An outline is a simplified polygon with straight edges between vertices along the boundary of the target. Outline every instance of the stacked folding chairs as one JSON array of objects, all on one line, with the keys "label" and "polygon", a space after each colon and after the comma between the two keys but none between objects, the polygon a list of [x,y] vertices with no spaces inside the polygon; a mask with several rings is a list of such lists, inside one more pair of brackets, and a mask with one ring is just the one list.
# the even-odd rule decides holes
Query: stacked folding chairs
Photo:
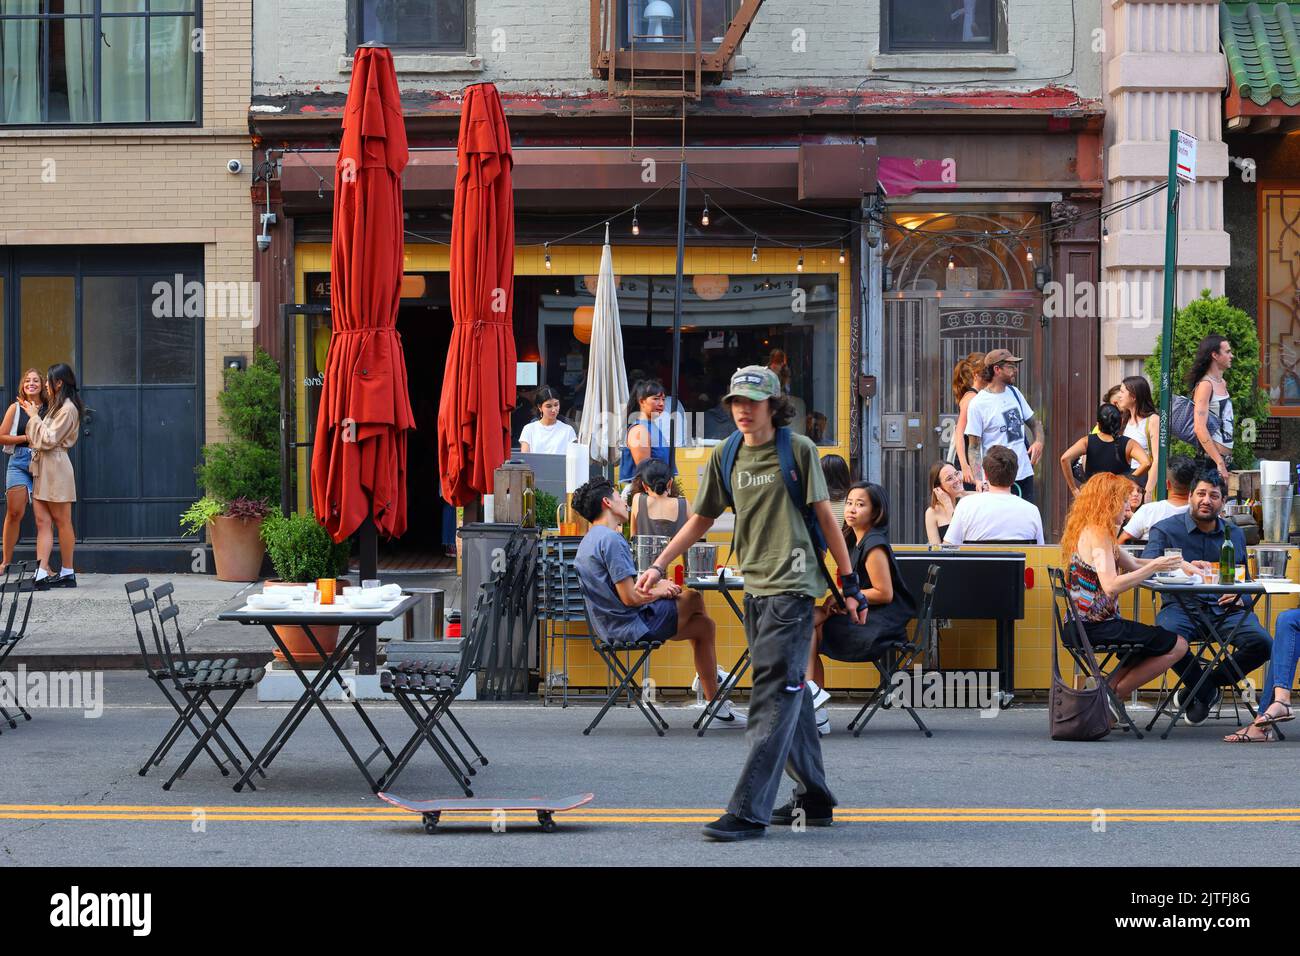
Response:
[{"label": "stacked folding chairs", "polygon": [[[224,777],[230,775],[230,769],[214,749],[214,745],[234,768],[242,773],[242,765],[226,740],[227,736],[250,763],[255,759],[229,722],[229,715],[243,694],[254,687],[264,676],[264,668],[243,668],[235,658],[222,660],[194,659],[185,647],[179,621],[179,607],[174,601],[172,583],[165,583],[149,594],[149,579],[143,578],[126,583],[125,587],[146,672],[178,716],[139,772],[142,777],[159,764],[187,730],[197,741],[162,788],[169,791],[174,782],[185,773],[200,753],[206,753]],[[219,702],[220,695],[226,695],[224,702]]]},{"label": "stacked folding chairs", "polygon": [[[482,681],[478,695],[480,699],[504,700],[517,698],[527,692],[529,675],[528,648],[536,627],[538,604],[536,582],[538,555],[535,534],[516,533],[506,542],[501,569],[482,585],[484,601],[481,612],[492,622],[487,641],[490,645],[481,675]],[[477,626],[480,612],[476,611],[473,626]]]},{"label": "stacked folding chairs", "polygon": [[[896,673],[907,672],[925,648],[930,637],[935,597],[941,567],[935,563],[927,567],[926,579],[922,587],[922,597],[911,640],[904,631],[894,638],[881,641],[877,645],[878,653],[869,661],[876,667],[879,677],[878,684],[871,696],[847,726],[857,738],[879,708],[892,706],[892,684]],[[898,705],[909,714],[926,737],[931,737],[932,733],[908,701],[899,701]]]},{"label": "stacked folding chairs", "polygon": [[[1099,642],[1089,640],[1071,598],[1065,573],[1060,568],[1048,567],[1048,573],[1054,600],[1054,615],[1057,635],[1074,662],[1076,672],[1090,675],[1094,672],[1089,656],[1101,655],[1101,660],[1097,662],[1098,670],[1104,677],[1125,666],[1140,649],[1139,645],[1120,642]],[[1108,680],[1103,680],[1111,705],[1125,732],[1132,731],[1138,740],[1144,737],[1127,712],[1122,701],[1114,693]],[[1116,661],[1114,667],[1106,668],[1112,661]]]},{"label": "stacked folding chairs", "polygon": [[[580,586],[574,561],[581,538],[543,538],[539,543],[538,586],[538,619],[545,662],[546,679],[543,688],[543,704],[548,705],[558,698],[563,708],[572,701],[605,700],[610,688],[608,681],[604,692],[598,695],[569,693],[570,678],[568,648],[571,641],[590,642],[585,598]],[[555,650],[558,642],[561,649],[561,663],[558,670],[555,665]],[[584,625],[575,630],[574,624]]]},{"label": "stacked folding chairs", "polygon": [[[37,563],[30,562],[11,562],[7,567],[0,585],[0,622],[3,628],[0,632],[0,675],[5,674],[5,662],[21,640],[25,637],[34,591],[34,577]],[[16,729],[18,717],[28,722],[32,719],[30,713],[15,700],[16,715],[10,713],[2,704],[6,698],[0,687],[0,719],[12,729]],[[22,610],[21,620],[17,619],[20,606]],[[20,596],[26,592],[26,600]]]},{"label": "stacked folding chairs", "polygon": [[[488,655],[494,650],[490,640],[492,617],[485,612],[487,586],[478,597],[470,633],[462,638],[460,659],[455,663],[426,660],[415,660],[392,665],[380,675],[381,690],[392,694],[415,725],[415,731],[396,757],[393,764],[384,776],[384,786],[390,788],[424,741],[428,743],[468,798],[472,794],[469,777],[475,775],[475,763],[486,766],[489,762],[452,712],[452,706],[471,674],[486,666]],[[463,750],[443,721],[449,722],[465,744]],[[473,758],[466,755],[465,748],[473,752]]]}]

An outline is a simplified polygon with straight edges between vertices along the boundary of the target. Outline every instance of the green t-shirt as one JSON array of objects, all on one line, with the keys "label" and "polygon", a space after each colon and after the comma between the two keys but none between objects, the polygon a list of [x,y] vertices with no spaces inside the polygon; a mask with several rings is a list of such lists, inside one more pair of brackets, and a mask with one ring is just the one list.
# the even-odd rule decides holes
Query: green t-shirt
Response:
[{"label": "green t-shirt", "polygon": [[[809,534],[781,476],[775,439],[758,447],[740,444],[732,476],[736,518],[734,544],[747,593],[763,596],[794,592],[819,598],[826,590]],[[807,504],[829,499],[816,445],[805,436],[791,435],[793,454],[803,476]],[[706,518],[717,519],[728,507],[721,476],[721,445],[713,449],[693,511]]]}]

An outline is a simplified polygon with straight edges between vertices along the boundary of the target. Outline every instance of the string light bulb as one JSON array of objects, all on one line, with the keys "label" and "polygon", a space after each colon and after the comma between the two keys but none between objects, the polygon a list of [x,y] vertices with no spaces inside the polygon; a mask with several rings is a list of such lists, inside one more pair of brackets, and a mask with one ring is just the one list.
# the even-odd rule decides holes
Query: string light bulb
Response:
[{"label": "string light bulb", "polygon": [[634,205],[633,216],[631,227],[631,232],[633,236],[639,235],[640,231],[637,213],[640,205]]},{"label": "string light bulb", "polygon": [[755,237],[753,244],[751,255],[751,262],[757,263],[759,258],[758,253],[757,243]]},{"label": "string light bulb", "polygon": [[802,273],[804,269],[804,259],[802,251],[802,246],[800,246],[798,251],[799,253],[796,268],[797,273]]},{"label": "string light bulb", "polygon": [[703,212],[701,218],[701,226],[706,227],[710,226],[710,219],[708,202],[708,198],[706,194]]},{"label": "string light bulb", "polygon": [[1109,233],[1104,221],[1103,219],[1101,234],[1101,239],[1103,243],[1108,243],[1109,237]]},{"label": "string light bulb", "polygon": [[1033,263],[1034,261],[1034,254],[1032,248],[1027,250],[1026,257],[1028,262]]},{"label": "string light bulb", "polygon": [[842,244],[839,251],[838,262],[841,264],[845,264],[846,260],[846,254],[845,249]]},{"label": "string light bulb", "polygon": [[955,262],[954,257],[951,252],[948,257],[947,268],[950,271],[955,271]]},{"label": "string light bulb", "polygon": [[552,264],[549,249],[549,242],[545,242],[544,245],[545,269],[549,272],[552,268]]}]

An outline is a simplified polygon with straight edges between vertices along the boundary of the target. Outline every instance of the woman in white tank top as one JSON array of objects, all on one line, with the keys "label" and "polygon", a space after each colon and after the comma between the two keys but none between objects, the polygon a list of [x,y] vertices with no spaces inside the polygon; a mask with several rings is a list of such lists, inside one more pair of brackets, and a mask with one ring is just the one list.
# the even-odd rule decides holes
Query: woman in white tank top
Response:
[{"label": "woman in white tank top", "polygon": [[1136,442],[1150,458],[1152,463],[1145,477],[1145,500],[1154,500],[1156,489],[1160,422],[1148,381],[1143,376],[1129,376],[1123,380],[1115,396],[1114,403],[1125,416],[1124,436]]}]

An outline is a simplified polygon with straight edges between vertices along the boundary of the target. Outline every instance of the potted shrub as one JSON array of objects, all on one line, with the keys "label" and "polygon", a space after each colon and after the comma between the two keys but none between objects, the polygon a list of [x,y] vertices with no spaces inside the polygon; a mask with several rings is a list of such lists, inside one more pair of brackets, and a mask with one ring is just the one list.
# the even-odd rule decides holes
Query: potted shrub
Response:
[{"label": "potted shrub", "polygon": [[[266,582],[267,586],[314,583],[321,578],[338,577],[346,572],[350,553],[350,542],[335,543],[313,514],[282,515],[278,509],[271,509],[261,525],[261,536],[277,577]],[[277,625],[274,630],[299,663],[318,659],[318,655],[301,627],[290,625]],[[333,650],[337,642],[338,626],[312,626],[312,632],[323,650],[327,653]],[[338,581],[336,586],[340,594],[344,581]],[[284,656],[277,650],[275,657],[283,662]]]},{"label": "potted shrub", "polygon": [[279,416],[279,367],[265,350],[259,350],[248,369],[225,369],[224,391],[217,397],[221,408],[220,420],[230,439],[203,447],[203,463],[195,469],[205,495],[181,515],[181,527],[188,536],[206,531],[213,549],[217,579],[225,581],[254,581],[260,576],[265,550],[259,531],[272,502],[279,500],[280,482],[278,442]]}]

